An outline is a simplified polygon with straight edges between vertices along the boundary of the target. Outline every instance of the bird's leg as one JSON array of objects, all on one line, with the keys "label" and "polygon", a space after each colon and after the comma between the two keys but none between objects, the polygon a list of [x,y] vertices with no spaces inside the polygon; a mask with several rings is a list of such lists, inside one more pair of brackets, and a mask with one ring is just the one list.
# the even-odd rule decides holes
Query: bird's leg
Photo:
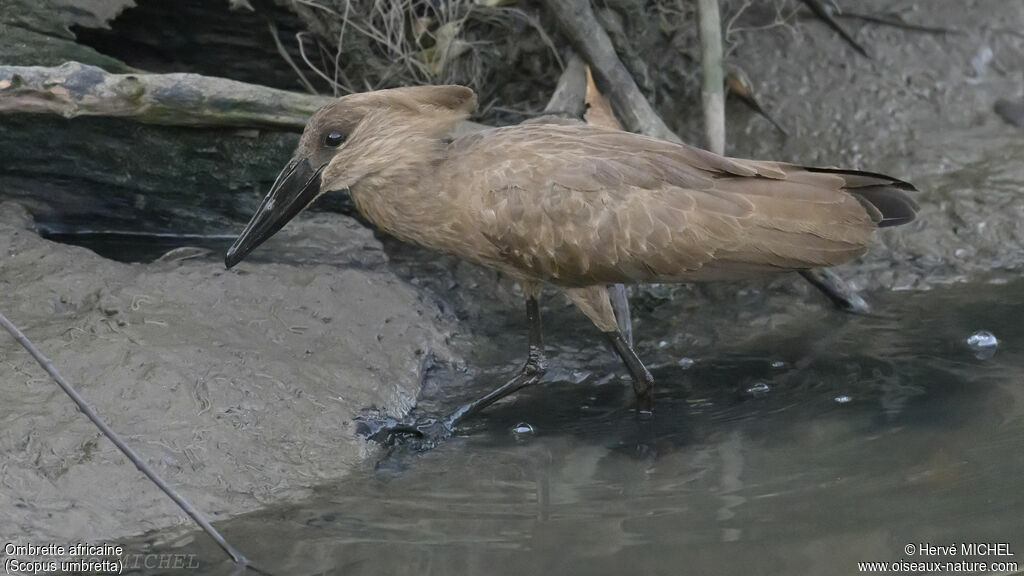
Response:
[{"label": "bird's leg", "polygon": [[619,330],[607,289],[601,286],[590,286],[592,287],[567,289],[566,294],[574,303],[610,340],[613,346],[628,368],[632,377],[638,412],[647,413],[652,412],[654,380],[652,376],[639,358],[631,345]]},{"label": "bird's leg", "polygon": [[449,436],[458,424],[501,399],[525,387],[538,383],[546,371],[547,364],[543,349],[537,287],[525,286],[527,294],[526,309],[529,326],[529,353],[526,363],[518,374],[503,385],[478,399],[463,405],[444,418],[423,418],[411,423],[403,422],[392,422],[384,424],[362,421],[362,435],[382,443],[390,443],[397,436],[415,436],[424,440],[428,447]]},{"label": "bird's leg", "polygon": [[608,288],[610,299],[617,323],[620,331],[629,345],[633,345],[633,338],[630,307],[627,293],[624,284],[615,284]]},{"label": "bird's leg", "polygon": [[831,300],[835,306],[844,311],[854,313],[865,314],[870,312],[870,305],[847,283],[840,277],[830,270],[822,268],[815,269],[801,270],[799,274]]},{"label": "bird's leg", "polygon": [[637,406],[637,411],[641,413],[651,413],[653,406],[653,395],[654,381],[652,375],[639,358],[632,346],[628,343],[620,332],[605,332],[615,349],[631,373]]},{"label": "bird's leg", "polygon": [[529,351],[527,361],[519,373],[503,385],[477,400],[467,403],[451,413],[446,419],[447,426],[453,427],[463,420],[479,412],[499,400],[525,387],[538,383],[547,370],[547,364],[543,349],[541,330],[541,324],[538,301],[535,295],[528,295],[526,302],[526,309],[529,326]]}]

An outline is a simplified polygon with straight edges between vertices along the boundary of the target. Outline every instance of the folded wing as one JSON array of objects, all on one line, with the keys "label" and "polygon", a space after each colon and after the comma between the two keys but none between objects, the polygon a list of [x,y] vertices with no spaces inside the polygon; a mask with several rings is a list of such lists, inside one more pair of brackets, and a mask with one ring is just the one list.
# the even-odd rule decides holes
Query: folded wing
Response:
[{"label": "folded wing", "polygon": [[486,236],[507,264],[525,273],[563,285],[733,278],[771,271],[783,271],[836,265],[861,255],[875,228],[912,221],[917,207],[905,192],[914,189],[908,184],[879,174],[803,167],[780,163],[731,159],[693,148],[622,132],[600,130],[585,126],[533,126],[512,127],[481,134],[458,143],[467,164],[462,173],[471,175],[465,202],[473,218],[483,221]]}]

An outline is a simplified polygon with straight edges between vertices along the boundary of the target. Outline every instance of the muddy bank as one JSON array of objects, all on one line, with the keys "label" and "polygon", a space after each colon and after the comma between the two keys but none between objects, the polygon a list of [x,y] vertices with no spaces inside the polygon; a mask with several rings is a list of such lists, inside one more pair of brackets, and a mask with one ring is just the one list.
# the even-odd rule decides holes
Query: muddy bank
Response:
[{"label": "muddy bank", "polygon": [[[277,241],[276,249],[306,264],[244,264],[229,272],[214,260],[183,260],[131,266],[104,259],[85,249],[48,242],[35,235],[26,212],[11,202],[0,205],[0,283],[5,315],[16,321],[98,411],[161,474],[215,520],[305,494],[309,487],[338,479],[374,450],[353,436],[352,418],[359,410],[375,407],[398,416],[413,406],[428,358],[447,354],[435,307],[381,267],[386,258],[370,232],[338,216],[321,215],[301,222]],[[99,433],[20,348],[4,334],[0,352],[0,452],[4,465],[0,471],[0,517],[6,518],[3,541],[82,539],[103,540],[186,522],[186,518]]]}]

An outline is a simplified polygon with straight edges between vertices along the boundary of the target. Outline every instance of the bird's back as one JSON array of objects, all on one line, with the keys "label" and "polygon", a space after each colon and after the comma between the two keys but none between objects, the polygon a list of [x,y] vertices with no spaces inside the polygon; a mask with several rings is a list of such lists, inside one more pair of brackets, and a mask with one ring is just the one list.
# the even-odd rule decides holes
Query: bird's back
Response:
[{"label": "bird's back", "polygon": [[913,186],[886,176],[863,172],[808,168],[782,163],[725,158],[703,150],[623,132],[604,130],[582,125],[524,125],[483,131],[453,141],[439,176],[453,197],[457,218],[466,225],[463,233],[488,245],[474,259],[529,277],[569,286],[627,282],[655,282],[728,279],[761,273],[837,265],[862,254],[875,228],[912,221],[917,207],[906,194]]}]

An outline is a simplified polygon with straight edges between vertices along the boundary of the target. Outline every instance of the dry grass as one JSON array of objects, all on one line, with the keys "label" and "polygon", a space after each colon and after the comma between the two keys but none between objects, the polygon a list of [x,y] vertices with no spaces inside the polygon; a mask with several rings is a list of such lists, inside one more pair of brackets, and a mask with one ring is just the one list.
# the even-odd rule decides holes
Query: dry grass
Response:
[{"label": "dry grass", "polygon": [[561,64],[553,42],[547,36],[534,15],[518,7],[488,6],[492,2],[475,0],[294,0],[298,6],[315,12],[324,25],[312,33],[301,32],[295,38],[302,56],[302,65],[326,83],[336,95],[403,85],[457,83],[468,85],[483,93],[493,92],[492,82],[511,53],[516,52],[524,30],[547,47],[549,59]]},{"label": "dry grass", "polygon": [[[300,49],[301,61],[291,62],[306,87],[311,84],[305,76],[337,95],[404,85],[457,83],[470,86],[480,95],[482,116],[492,122],[518,121],[542,109],[562,70],[560,54],[568,45],[537,5],[513,0],[293,0],[299,11],[306,10],[310,31],[298,33],[294,39]],[[621,57],[655,101],[686,100],[698,91],[697,67],[698,53],[695,0],[593,0],[596,10],[617,13],[625,33],[612,34]],[[799,0],[722,0],[723,36],[727,57],[751,35],[779,28],[793,32]]]},{"label": "dry grass", "polygon": [[[796,25],[797,15],[801,8],[801,3],[796,0],[772,0],[768,2],[761,0],[728,0],[723,3],[723,41],[726,47],[726,57],[737,49],[751,33],[759,33],[777,29],[781,29],[795,36],[799,33]],[[770,17],[761,16],[756,23],[741,24],[743,18],[756,3],[766,15],[770,13]]]}]

